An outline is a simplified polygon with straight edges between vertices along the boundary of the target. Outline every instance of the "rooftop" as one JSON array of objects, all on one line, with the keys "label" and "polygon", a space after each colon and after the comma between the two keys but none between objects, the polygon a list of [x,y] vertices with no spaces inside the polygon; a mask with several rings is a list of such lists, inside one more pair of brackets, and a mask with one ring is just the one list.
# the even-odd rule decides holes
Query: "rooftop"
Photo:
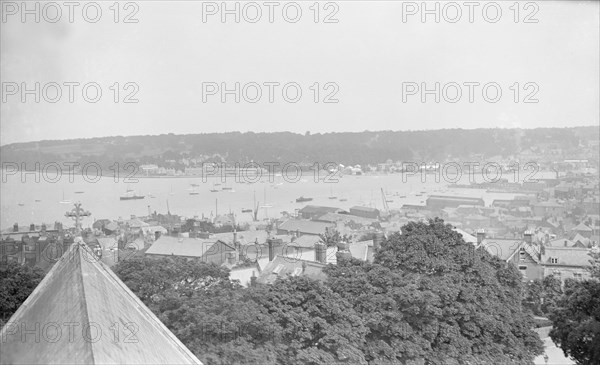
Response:
[{"label": "rooftop", "polygon": [[[12,317],[2,331],[2,363],[20,363],[37,364],[60,363],[95,364],[116,363],[139,364],[165,363],[176,364],[202,364],[125,285],[110,269],[96,259],[85,244],[76,241],[61,258]],[[41,324],[44,340],[40,341],[34,329]],[[116,325],[122,335],[116,342],[112,330]],[[21,333],[21,328],[25,328],[29,331]],[[73,322],[73,327],[66,325]]]}]

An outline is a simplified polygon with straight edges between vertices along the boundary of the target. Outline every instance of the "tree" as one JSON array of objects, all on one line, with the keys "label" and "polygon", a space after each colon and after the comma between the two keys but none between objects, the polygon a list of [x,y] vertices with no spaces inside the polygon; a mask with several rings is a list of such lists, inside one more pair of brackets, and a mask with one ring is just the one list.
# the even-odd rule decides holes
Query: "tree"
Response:
[{"label": "tree", "polygon": [[596,247],[589,252],[592,258],[590,267],[591,279],[580,282],[571,280],[565,281],[564,293],[551,311],[549,318],[553,323],[553,327],[550,333],[550,337],[563,351],[566,356],[570,356],[580,365],[600,364],[600,255]]},{"label": "tree", "polygon": [[552,308],[554,307],[562,294],[561,280],[552,275],[544,277],[543,279],[536,279],[525,284],[523,296],[523,307],[529,309],[534,315],[543,316],[547,316]]},{"label": "tree", "polygon": [[542,352],[542,343],[534,331],[532,317],[523,311],[521,305],[521,276],[516,268],[503,262],[482,249],[475,250],[439,218],[425,223],[409,223],[402,228],[402,234],[396,233],[383,242],[372,264],[362,262],[353,259],[328,268],[328,283],[333,290],[351,302],[369,329],[363,351],[368,361],[412,364],[491,363],[531,363],[534,357]]},{"label": "tree", "polygon": [[351,237],[345,234],[342,236],[337,230],[333,229],[328,229],[324,234],[320,234],[319,237],[320,237],[320,241],[329,247],[331,247],[335,246],[340,242],[349,242],[351,239]]},{"label": "tree", "polygon": [[173,258],[159,260],[141,259],[119,263],[114,271],[159,318],[203,363],[212,365],[229,364],[288,364],[292,363],[315,364],[346,362],[356,364],[365,363],[364,356],[360,349],[367,330],[349,302],[322,283],[304,278],[293,277],[277,281],[274,285],[244,288],[228,279],[229,274],[227,270],[212,264]]},{"label": "tree", "polygon": [[553,323],[553,327],[550,333],[550,337],[563,351],[565,355],[573,358],[578,364],[585,365],[600,364],[600,283],[596,280],[587,280],[582,282],[566,281],[565,286],[565,293],[557,303],[557,307],[552,312],[549,318]]},{"label": "tree", "polygon": [[339,363],[366,364],[364,355],[361,350],[367,330],[358,314],[352,309],[352,304],[323,283],[304,277],[290,277],[283,280],[278,280],[272,285],[249,290],[247,297],[263,309],[276,324],[276,338],[278,342],[277,350],[278,363],[283,364],[295,363],[308,364],[328,364]]},{"label": "tree", "polygon": [[31,267],[13,262],[9,262],[5,265],[0,265],[0,322],[0,326],[4,324],[14,313],[33,291],[44,277],[44,272],[40,269]]}]

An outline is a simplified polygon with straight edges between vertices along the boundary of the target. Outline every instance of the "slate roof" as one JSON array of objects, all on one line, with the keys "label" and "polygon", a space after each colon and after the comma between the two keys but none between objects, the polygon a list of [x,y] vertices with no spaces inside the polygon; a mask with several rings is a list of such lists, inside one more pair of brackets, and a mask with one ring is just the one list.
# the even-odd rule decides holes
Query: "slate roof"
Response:
[{"label": "slate roof", "polygon": [[[586,248],[564,247],[546,247],[545,252],[542,256],[542,261],[544,265],[551,266],[569,266],[582,267],[589,266],[591,258],[588,254],[590,250]],[[558,263],[555,264],[551,262],[551,258],[558,258]]]},{"label": "slate roof", "polygon": [[298,211],[301,215],[302,213],[311,214],[316,214],[323,213],[321,214],[329,213],[333,213],[341,211],[343,209],[333,207],[323,206],[312,205],[307,205]]},{"label": "slate roof", "polygon": [[301,233],[311,234],[316,235],[325,233],[327,228],[333,228],[336,226],[330,223],[320,222],[305,220],[291,219],[282,223],[277,229],[286,231],[293,232],[298,230]]},{"label": "slate roof", "polygon": [[573,227],[573,231],[588,232],[592,232],[593,230],[589,227],[583,223],[580,223],[579,225],[574,228]]},{"label": "slate roof", "polygon": [[[160,364],[202,364],[125,285],[108,267],[96,260],[91,251],[83,242],[79,241],[71,245],[69,249],[53,267],[28,298],[11,318],[0,334],[3,340],[0,364],[43,364],[54,363],[89,364]],[[31,331],[21,333],[23,327]]]},{"label": "slate roof", "polygon": [[291,258],[282,256],[276,256],[273,261],[269,262],[258,277],[257,279],[257,283],[266,284],[273,284],[279,277],[284,278],[288,276],[305,276],[317,280],[326,280],[326,275],[323,271],[326,265],[318,262]]},{"label": "slate roof", "polygon": [[509,259],[519,247],[522,241],[523,240],[517,239],[504,239],[486,238],[481,243],[480,247],[484,247],[489,253],[496,256],[505,261]]},{"label": "slate roof", "polygon": [[158,240],[157,239],[146,252],[147,255],[171,255],[189,257],[195,257],[200,258],[219,240],[212,239],[186,238],[182,238],[167,236],[161,236]]}]

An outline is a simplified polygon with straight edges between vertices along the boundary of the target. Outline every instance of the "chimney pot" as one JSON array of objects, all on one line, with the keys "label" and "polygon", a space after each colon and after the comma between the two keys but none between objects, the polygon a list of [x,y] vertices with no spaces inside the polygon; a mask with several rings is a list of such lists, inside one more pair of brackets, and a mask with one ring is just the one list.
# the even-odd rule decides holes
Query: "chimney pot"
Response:
[{"label": "chimney pot", "polygon": [[267,241],[268,243],[268,247],[269,261],[273,261],[275,254],[275,252],[274,247],[275,243],[273,239],[269,238]]},{"label": "chimney pot", "polygon": [[327,247],[324,243],[318,241],[315,245],[315,261],[323,263],[326,263]]},{"label": "chimney pot", "polygon": [[478,245],[482,243],[482,242],[485,238],[485,231],[482,229],[477,231],[477,243]]},{"label": "chimney pot", "polygon": [[35,225],[36,224],[32,223],[30,225],[29,231],[35,231]]},{"label": "chimney pot", "polygon": [[533,240],[533,233],[530,231],[526,231],[524,234],[524,241],[527,243],[531,244]]}]

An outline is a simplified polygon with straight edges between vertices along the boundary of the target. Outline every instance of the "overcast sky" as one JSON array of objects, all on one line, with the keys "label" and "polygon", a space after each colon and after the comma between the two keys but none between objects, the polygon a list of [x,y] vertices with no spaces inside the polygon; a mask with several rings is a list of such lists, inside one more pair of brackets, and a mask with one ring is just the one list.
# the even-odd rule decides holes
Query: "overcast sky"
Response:
[{"label": "overcast sky", "polygon": [[[48,7],[37,24],[30,15],[23,24],[19,13],[4,2],[1,36],[1,73],[3,85],[0,144],[47,139],[87,138],[100,136],[243,131],[275,131],[312,132],[499,127],[556,127],[599,124],[599,2],[538,2],[526,9],[521,5],[516,23],[512,1],[499,1],[503,13],[494,24],[495,8],[487,7],[488,20],[482,16],[483,3],[474,9],[472,24],[469,20],[469,8],[461,6],[462,18],[451,24],[457,10],[448,6],[437,24],[432,14],[422,23],[420,13],[409,15],[414,9],[410,5],[387,1],[338,1],[326,7],[321,2],[317,24],[311,2],[299,2],[302,14],[294,24],[295,7],[287,6],[289,21],[282,17],[283,1],[274,10],[274,23],[269,22],[269,8],[261,5],[262,17],[254,24],[255,8],[247,7],[238,24],[231,14],[223,24],[219,13],[210,16],[211,4],[199,2],[140,1],[128,9],[120,8],[119,23],[114,23],[115,12],[108,7],[114,2],[100,2],[103,14],[97,23],[88,22],[81,16],[81,6],[74,10],[73,24],[68,21],[68,8],[62,7],[62,20],[50,24],[56,10]],[[261,84],[262,98],[253,104],[243,98],[236,104],[231,94],[223,104],[219,93],[203,96],[203,82],[234,86],[236,81],[243,85]],[[97,104],[83,100],[81,87],[75,87],[74,102],[69,103],[67,82],[98,83],[103,93]],[[55,97],[55,88],[48,86],[37,104],[32,94],[22,103],[20,90],[11,89],[15,85],[33,88],[36,81],[42,87],[54,81],[61,86],[62,96],[56,104],[46,101]],[[423,103],[420,94],[405,83],[433,88],[436,82],[447,86],[438,104],[430,94]],[[282,97],[282,85],[293,82],[300,86],[303,96],[294,104]],[[482,98],[482,85],[494,82],[503,94],[495,104]],[[140,86],[134,97],[139,103],[122,103],[134,88],[122,89],[128,81]],[[266,82],[278,82],[270,104]],[[466,82],[477,83],[470,104]],[[119,103],[110,87],[116,82],[120,83]],[[123,23],[125,15],[135,12],[136,23]],[[254,99],[256,89],[248,85],[246,99]],[[457,103],[448,102],[456,98],[456,85],[461,86],[462,95]],[[314,102],[314,83],[319,83],[318,103]],[[331,92],[338,103],[322,103]],[[495,88],[488,88],[486,98],[495,99]],[[324,23],[327,14],[338,23]],[[294,98],[294,89],[289,87],[287,97]],[[93,7],[87,11],[90,19],[95,15]],[[538,23],[523,23],[527,16]],[[516,82],[520,91],[515,102]],[[88,96],[94,97],[93,89],[88,89]],[[538,103],[523,103],[526,98]]]}]

